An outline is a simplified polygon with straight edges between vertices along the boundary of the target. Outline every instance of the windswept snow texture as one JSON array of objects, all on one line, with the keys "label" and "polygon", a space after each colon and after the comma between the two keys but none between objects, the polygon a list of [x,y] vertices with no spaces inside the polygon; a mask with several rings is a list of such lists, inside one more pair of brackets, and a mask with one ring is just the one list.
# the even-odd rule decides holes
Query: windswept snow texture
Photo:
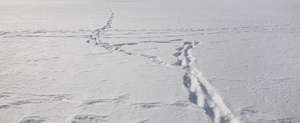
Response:
[{"label": "windswept snow texture", "polygon": [[228,0],[224,1],[212,0],[21,0],[0,0],[0,123],[300,123],[300,117],[300,47],[300,0]]}]

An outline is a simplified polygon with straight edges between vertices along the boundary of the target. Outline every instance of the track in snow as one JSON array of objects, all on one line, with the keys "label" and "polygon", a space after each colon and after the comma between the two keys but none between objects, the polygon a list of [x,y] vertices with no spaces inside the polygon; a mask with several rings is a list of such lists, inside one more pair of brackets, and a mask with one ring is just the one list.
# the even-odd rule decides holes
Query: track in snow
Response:
[{"label": "track in snow", "polygon": [[[127,55],[130,55],[143,57],[148,59],[156,63],[165,65],[166,66],[172,66],[167,63],[163,61],[159,58],[156,56],[154,56],[146,54],[139,54],[132,52],[127,51],[123,49],[121,49],[122,46],[129,45],[137,45],[140,43],[129,43],[115,44],[107,43],[102,41],[104,36],[104,33],[107,32],[108,29],[112,28],[112,22],[114,18],[114,14],[112,10],[111,13],[111,14],[105,25],[103,27],[99,28],[92,32],[92,34],[88,36],[89,38],[89,40],[87,40],[87,44],[88,43],[94,42],[96,46],[97,45],[100,46],[107,50],[111,52],[116,51],[123,53]],[[139,42],[142,43],[152,43],[154,42],[150,42],[144,41],[146,42]],[[166,42],[155,42],[158,43],[166,43]],[[168,40],[167,43],[173,41],[173,40],[171,40],[169,42]],[[176,40],[174,40],[175,41],[182,40],[180,39]]]},{"label": "track in snow", "polygon": [[207,81],[205,77],[203,77],[201,72],[200,72],[192,65],[195,60],[191,53],[192,48],[196,46],[199,42],[185,42],[183,46],[178,48],[177,47],[177,52],[173,54],[177,58],[177,62],[174,64],[180,66],[185,71],[185,75],[183,76],[183,80],[184,84],[189,91],[189,101],[199,106],[204,109],[206,113],[214,122],[215,123],[240,123],[239,119],[234,116],[234,115],[226,105],[223,101],[221,96],[217,93],[213,86]]},{"label": "track in snow", "polygon": [[[104,26],[92,32],[87,43],[91,43],[92,41],[97,45],[102,47],[110,51],[116,51],[121,52],[128,55],[141,56],[150,59],[155,62],[161,64],[168,66],[177,66],[181,67],[185,71],[185,75],[183,77],[184,84],[189,90],[189,98],[190,102],[194,103],[204,109],[207,115],[216,123],[240,123],[239,119],[234,116],[234,115],[226,105],[220,95],[218,95],[216,91],[212,85],[208,82],[196,68],[192,65],[195,59],[191,54],[192,48],[200,42],[185,42],[182,47],[177,48],[177,52],[173,56],[177,57],[177,61],[174,65],[170,65],[167,63],[159,59],[158,57],[149,55],[142,54],[138,54],[121,49],[122,46],[129,45],[137,45],[140,43],[154,43],[152,42],[147,42],[129,43],[113,44],[107,43],[102,41],[104,37],[104,33],[109,29],[112,28],[112,22],[114,18],[114,14],[111,10],[111,15],[110,17]],[[151,108],[157,106],[156,102],[150,106]],[[181,39],[175,41],[183,41]],[[165,42],[170,44],[171,42]]]}]

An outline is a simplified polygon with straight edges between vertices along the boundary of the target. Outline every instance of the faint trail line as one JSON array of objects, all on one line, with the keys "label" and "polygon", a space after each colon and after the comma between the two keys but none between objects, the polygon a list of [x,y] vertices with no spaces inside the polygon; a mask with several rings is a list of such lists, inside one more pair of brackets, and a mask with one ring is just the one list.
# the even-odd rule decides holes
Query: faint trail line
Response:
[{"label": "faint trail line", "polygon": [[181,67],[185,71],[185,75],[183,76],[183,80],[184,84],[189,91],[189,101],[199,106],[204,109],[206,113],[214,122],[215,123],[240,123],[239,119],[235,117],[231,110],[227,107],[222,98],[216,91],[213,86],[209,83],[205,77],[203,77],[202,73],[197,70],[197,68],[192,65],[194,63],[195,59],[192,55],[191,50],[199,43],[197,42],[185,42],[183,46],[178,48],[177,47],[177,52],[173,54],[177,58],[177,62],[174,64]]},{"label": "faint trail line", "polygon": [[[263,33],[261,32],[268,33],[278,33],[278,32],[282,33],[299,34],[300,32],[300,25],[282,24],[280,25],[268,25],[254,26],[248,25],[231,27],[227,27],[205,28],[177,28],[155,29],[115,29],[107,28],[110,26],[106,26],[106,31],[101,31],[100,32],[101,28],[97,29],[89,29],[65,30],[49,30],[45,29],[31,30],[0,30],[0,38],[14,38],[18,37],[31,38],[87,38],[92,39],[96,37],[97,33],[100,35],[106,33],[100,37],[103,39],[135,39],[140,40],[156,38],[181,38],[193,36],[213,35],[233,33]],[[156,41],[150,41],[150,42],[156,43]],[[90,40],[88,41],[94,41]]]}]

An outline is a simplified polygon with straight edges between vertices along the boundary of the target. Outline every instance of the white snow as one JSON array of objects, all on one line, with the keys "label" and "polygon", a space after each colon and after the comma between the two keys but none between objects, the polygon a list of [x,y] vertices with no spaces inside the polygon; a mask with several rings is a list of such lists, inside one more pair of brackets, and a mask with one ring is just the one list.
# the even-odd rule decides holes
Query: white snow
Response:
[{"label": "white snow", "polygon": [[80,0],[0,0],[0,122],[7,123],[118,123],[296,123],[300,122],[300,84],[299,79],[300,68],[299,64],[300,58],[300,2],[296,0],[229,0],[223,1],[209,0]]}]

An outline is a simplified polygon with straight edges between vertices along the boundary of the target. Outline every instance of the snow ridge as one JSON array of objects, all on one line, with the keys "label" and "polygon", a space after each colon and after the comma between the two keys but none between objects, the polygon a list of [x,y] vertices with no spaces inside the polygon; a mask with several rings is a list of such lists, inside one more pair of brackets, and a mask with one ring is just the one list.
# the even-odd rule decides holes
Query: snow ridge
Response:
[{"label": "snow ridge", "polygon": [[204,109],[206,113],[214,122],[215,123],[240,123],[239,119],[234,116],[234,115],[226,105],[222,99],[222,97],[218,94],[214,88],[200,72],[192,65],[195,60],[195,58],[193,57],[191,52],[192,48],[196,46],[200,42],[185,42],[183,46],[178,48],[177,47],[177,52],[173,54],[177,58],[177,62],[174,64],[181,67],[185,71],[185,75],[183,76],[183,80],[184,84],[189,91],[189,101],[199,106]]}]

